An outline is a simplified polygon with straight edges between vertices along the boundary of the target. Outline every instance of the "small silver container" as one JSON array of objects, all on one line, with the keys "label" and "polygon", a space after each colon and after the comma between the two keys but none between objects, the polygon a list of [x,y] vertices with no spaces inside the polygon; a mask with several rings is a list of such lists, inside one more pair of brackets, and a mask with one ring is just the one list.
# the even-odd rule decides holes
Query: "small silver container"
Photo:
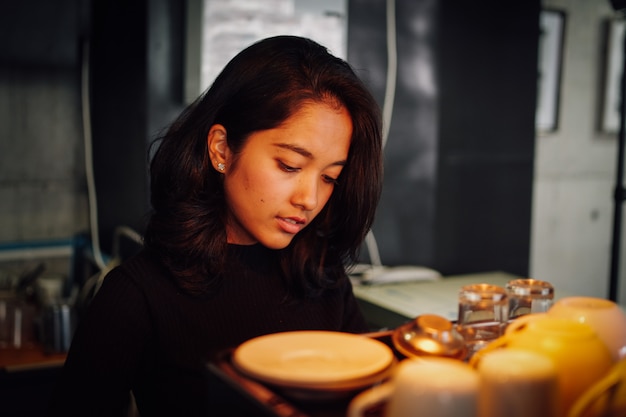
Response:
[{"label": "small silver container", "polygon": [[44,346],[47,351],[58,352],[65,352],[69,349],[71,342],[75,326],[75,313],[72,307],[67,304],[62,303],[45,306],[42,315],[42,341]]}]

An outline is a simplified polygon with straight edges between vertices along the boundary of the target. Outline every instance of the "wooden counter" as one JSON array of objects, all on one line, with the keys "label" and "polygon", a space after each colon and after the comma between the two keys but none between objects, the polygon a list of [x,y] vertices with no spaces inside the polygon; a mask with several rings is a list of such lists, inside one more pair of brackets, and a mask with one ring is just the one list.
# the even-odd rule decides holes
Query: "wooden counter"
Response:
[{"label": "wooden counter", "polygon": [[0,369],[5,372],[17,372],[27,370],[31,370],[54,367],[62,367],[66,358],[66,353],[48,353],[39,345],[35,345],[30,347],[18,349],[10,348],[6,348],[0,349]]}]

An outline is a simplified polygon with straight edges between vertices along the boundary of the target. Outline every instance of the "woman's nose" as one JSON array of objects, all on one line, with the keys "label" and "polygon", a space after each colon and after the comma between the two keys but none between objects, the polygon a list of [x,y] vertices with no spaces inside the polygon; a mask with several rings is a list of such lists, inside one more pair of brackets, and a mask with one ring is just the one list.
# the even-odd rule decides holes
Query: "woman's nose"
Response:
[{"label": "woman's nose", "polygon": [[293,195],[292,202],[295,205],[300,207],[305,210],[313,210],[317,207],[318,201],[318,184],[317,180],[313,179],[307,179],[303,178],[298,181],[298,185]]}]

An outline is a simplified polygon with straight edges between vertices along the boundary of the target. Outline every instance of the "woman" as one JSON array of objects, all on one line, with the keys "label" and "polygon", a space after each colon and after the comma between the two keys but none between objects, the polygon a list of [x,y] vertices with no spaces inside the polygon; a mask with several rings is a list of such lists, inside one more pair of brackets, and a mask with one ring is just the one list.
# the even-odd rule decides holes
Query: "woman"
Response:
[{"label": "woman", "polygon": [[382,183],[381,129],[378,105],[349,66],[309,39],[282,35],[260,41],[241,52],[224,69],[207,92],[187,108],[163,136],[151,163],[151,201],[153,210],[145,234],[145,249],[108,274],[75,333],[61,382],[53,400],[52,411],[60,415],[122,415],[131,390],[141,415],[211,415],[203,366],[212,353],[264,334],[295,330],[330,330],[365,333],[368,329],[356,303],[345,267],[355,262],[361,244],[373,221]]}]

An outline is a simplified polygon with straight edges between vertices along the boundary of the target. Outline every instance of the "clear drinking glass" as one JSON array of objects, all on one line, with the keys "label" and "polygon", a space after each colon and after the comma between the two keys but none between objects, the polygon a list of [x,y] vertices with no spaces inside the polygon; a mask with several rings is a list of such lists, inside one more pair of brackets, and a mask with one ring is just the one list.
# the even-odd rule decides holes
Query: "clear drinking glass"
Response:
[{"label": "clear drinking glass", "polygon": [[502,335],[508,321],[509,302],[506,289],[496,285],[481,283],[468,285],[461,287],[459,294],[457,327],[459,331],[463,336],[468,350],[468,357],[472,356],[475,352]]},{"label": "clear drinking glass", "polygon": [[506,288],[509,300],[509,319],[514,319],[525,314],[545,312],[553,305],[554,293],[554,287],[548,282],[529,278],[527,279],[515,279],[510,281],[506,284]]}]

